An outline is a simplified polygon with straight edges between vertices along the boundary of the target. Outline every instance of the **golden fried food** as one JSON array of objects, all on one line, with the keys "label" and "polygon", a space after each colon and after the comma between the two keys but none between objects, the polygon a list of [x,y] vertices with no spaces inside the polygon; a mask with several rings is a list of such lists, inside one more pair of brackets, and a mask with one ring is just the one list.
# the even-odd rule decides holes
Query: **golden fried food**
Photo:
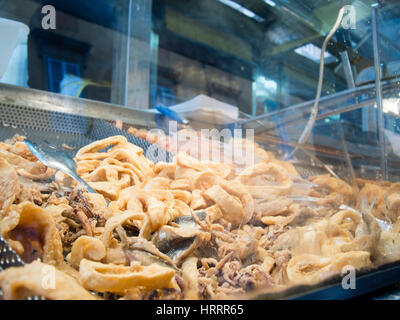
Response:
[{"label": "golden fried food", "polygon": [[11,207],[7,216],[0,221],[0,231],[3,237],[9,241],[11,245],[21,256],[24,261],[31,262],[39,258],[45,263],[57,266],[63,264],[62,247],[61,239],[55,222],[51,214],[44,209],[29,202],[25,202]]},{"label": "golden fried food", "polygon": [[0,286],[3,292],[3,298],[11,300],[23,300],[32,296],[41,296],[48,299],[57,300],[94,300],[97,298],[86,290],[72,277],[50,265],[45,264],[38,261],[35,261],[22,267],[16,267],[10,268],[0,273]]},{"label": "golden fried food", "polygon": [[373,215],[379,219],[384,220],[385,218],[386,207],[385,200],[385,196],[387,188],[378,185],[373,183],[366,183],[360,191],[360,195],[362,195],[358,198],[357,207],[359,209],[361,209],[361,196],[364,196],[366,200],[370,203],[374,202],[374,206],[372,210]]},{"label": "golden fried food", "polygon": [[106,248],[101,240],[91,237],[85,236],[81,236],[74,242],[70,254],[66,258],[69,263],[74,267],[79,267],[80,262],[84,259],[88,259],[92,261],[99,261],[103,259],[106,255]]},{"label": "golden fried food", "polygon": [[13,167],[4,159],[0,158],[0,216],[4,215],[7,211],[11,204],[14,202],[15,198],[19,191],[20,187],[17,174]]},{"label": "golden fried food", "polygon": [[170,286],[175,272],[168,268],[164,268],[156,265],[144,266],[137,265],[127,266],[119,266],[111,264],[104,264],[84,259],[80,262],[79,272],[80,274],[79,278],[81,283],[85,288],[102,292],[114,292],[121,293],[131,288],[138,287],[144,287],[152,289],[159,288],[166,288]]},{"label": "golden fried food", "polygon": [[[342,180],[325,174],[303,179],[291,163],[281,161],[249,141],[238,139],[236,143],[250,146],[258,159],[253,165],[239,168],[228,164],[200,160],[180,151],[170,163],[162,162],[154,164],[144,156],[142,149],[132,144],[124,136],[116,136],[94,142],[78,150],[75,157],[77,173],[99,193],[94,194],[81,191],[75,182],[60,172],[54,172],[38,162],[19,137],[0,144],[0,233],[25,262],[25,266],[0,272],[0,286],[6,299],[22,299],[31,295],[41,295],[49,299],[228,299],[240,297],[254,290],[269,291],[283,290],[298,284],[315,284],[333,275],[340,274],[345,267],[351,266],[357,269],[371,268],[400,259],[400,183],[360,181],[360,192]],[[43,269],[54,275],[56,290],[41,286]],[[43,185],[38,179],[48,178],[55,173],[55,183]]]},{"label": "golden fried food", "polygon": [[349,185],[344,181],[337,178],[326,175],[319,175],[308,178],[311,182],[319,186],[314,188],[310,193],[311,196],[320,197],[322,198],[324,203],[330,203],[338,207],[341,204],[353,205],[356,199],[355,190]]}]

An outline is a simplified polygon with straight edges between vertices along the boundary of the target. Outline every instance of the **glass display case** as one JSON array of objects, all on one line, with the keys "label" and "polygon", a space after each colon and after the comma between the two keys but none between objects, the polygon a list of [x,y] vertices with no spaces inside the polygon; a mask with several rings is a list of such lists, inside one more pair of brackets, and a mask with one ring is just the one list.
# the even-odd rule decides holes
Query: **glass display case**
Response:
[{"label": "glass display case", "polygon": [[[72,208],[70,213],[58,213],[70,222],[68,232],[63,229],[64,221],[54,219],[58,231],[63,255],[59,262],[42,261],[77,279],[82,268],[121,268],[130,274],[134,268],[153,268],[172,282],[153,287],[145,283],[143,293],[126,280],[119,290],[87,286],[75,290],[92,290],[101,298],[148,299],[151,295],[160,298],[197,299],[246,297],[263,299],[284,298],[338,299],[357,297],[400,283],[400,244],[398,198],[398,183],[400,179],[400,49],[399,45],[400,3],[389,1],[188,0],[70,0],[15,0],[0,2],[0,91],[0,169],[11,167],[19,184],[10,196],[0,187],[0,215],[1,245],[10,247],[11,257],[6,264],[0,253],[0,270],[13,266],[29,269],[34,260],[26,259],[25,240],[18,244],[18,224],[9,230],[4,226],[11,211],[23,214],[27,202],[55,215],[56,197]],[[71,159],[79,175],[94,189],[96,196],[87,195],[58,167],[52,167],[40,153],[44,148]],[[358,286],[353,291],[342,287],[343,267],[356,265]],[[115,224],[106,241],[105,231],[117,216],[130,214],[129,204],[141,213]],[[104,247],[104,255],[97,259],[85,251],[83,241],[95,241],[89,245]],[[151,214],[167,204],[170,208],[162,214],[171,217],[156,227]],[[27,185],[26,178],[36,185],[36,196],[28,201],[20,193]],[[43,163],[42,176],[21,170],[29,162]],[[168,272],[141,256],[139,251],[168,262]],[[240,247],[243,241],[255,247],[251,256],[241,256],[232,246]],[[123,245],[128,261],[107,256]],[[189,275],[195,274],[197,291],[185,289]],[[190,237],[178,234],[185,225],[196,225]],[[238,223],[223,206],[246,216]],[[135,178],[121,184],[128,169],[135,171]],[[161,231],[175,237],[169,244],[162,243]],[[238,144],[247,154],[231,160]],[[56,297],[39,290],[28,293],[51,299]],[[84,198],[88,207],[77,206],[76,193]],[[5,292],[5,298],[20,298],[16,293]],[[39,245],[41,254],[47,250],[42,238]],[[119,148],[123,148],[124,155],[110,156]],[[149,198],[158,203],[150,213]],[[133,146],[141,148],[132,159]],[[296,250],[293,240],[305,246]],[[171,280],[171,265],[177,277]],[[214,247],[204,245],[206,237]],[[195,195],[202,205],[193,204]],[[324,40],[330,38],[324,51]],[[308,241],[319,248],[307,246]]]}]

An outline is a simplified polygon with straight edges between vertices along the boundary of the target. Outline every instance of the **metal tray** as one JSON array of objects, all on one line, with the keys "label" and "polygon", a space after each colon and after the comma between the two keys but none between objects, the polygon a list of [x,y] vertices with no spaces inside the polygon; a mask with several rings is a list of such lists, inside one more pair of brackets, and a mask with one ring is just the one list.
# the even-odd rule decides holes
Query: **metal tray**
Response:
[{"label": "metal tray", "polygon": [[[159,147],[151,144],[145,140],[117,128],[113,125],[105,120],[76,115],[44,110],[40,110],[26,106],[5,104],[0,101],[0,142],[10,138],[16,134],[23,135],[35,142],[40,143],[44,141],[64,151],[73,157],[80,148],[92,142],[112,136],[119,135],[125,136],[128,141],[142,148],[146,156],[155,163],[161,160],[165,161],[169,161],[173,158],[170,153]],[[63,143],[75,149],[69,150],[63,147]]]}]

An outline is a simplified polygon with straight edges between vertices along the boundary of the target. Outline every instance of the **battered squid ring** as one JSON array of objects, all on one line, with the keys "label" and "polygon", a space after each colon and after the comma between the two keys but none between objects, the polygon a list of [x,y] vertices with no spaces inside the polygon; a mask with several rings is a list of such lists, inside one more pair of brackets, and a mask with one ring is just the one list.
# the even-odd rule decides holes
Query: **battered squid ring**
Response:
[{"label": "battered squid ring", "polygon": [[102,161],[100,160],[80,160],[82,161],[77,161],[76,166],[76,171],[78,174],[78,175],[82,176],[93,171],[101,165]]},{"label": "battered squid ring", "polygon": [[386,209],[385,197],[387,194],[387,187],[380,186],[376,184],[370,183],[366,183],[362,189],[361,189],[359,194],[357,198],[357,202],[356,209],[361,210],[362,208],[361,199],[364,198],[371,204],[374,199],[374,206],[372,209],[372,214],[376,217],[382,220],[386,219],[385,215]]},{"label": "battered squid ring", "polygon": [[[324,197],[327,202],[334,201],[337,195],[341,195],[341,202],[347,204],[351,204],[355,199],[355,195],[352,187],[342,180],[332,177],[328,175],[316,175],[318,176],[313,176],[308,179],[319,186],[315,188],[318,196],[324,196],[323,192],[319,194],[318,188],[326,189],[330,195]],[[314,194],[315,190],[312,190],[310,196]]]},{"label": "battered squid ring", "polygon": [[[97,298],[81,286],[74,278],[52,266],[36,261],[35,261],[29,264],[26,264],[22,267],[12,267],[0,272],[0,287],[3,292],[3,298],[7,300],[25,299],[29,296],[37,295],[52,300],[96,300]],[[48,288],[42,284],[44,283],[46,273],[50,275],[50,272],[54,272],[55,277],[51,279],[55,279],[54,287],[50,286]]]},{"label": "battered squid ring", "polygon": [[331,222],[336,224],[340,226],[340,227],[350,231],[350,232],[354,233],[359,223],[361,223],[362,219],[361,219],[360,215],[350,210],[342,210],[333,215],[330,219]]},{"label": "battered squid ring", "polygon": [[88,182],[105,181],[116,183],[120,181],[122,175],[127,175],[131,178],[130,185],[135,185],[140,183],[141,181],[136,173],[129,169],[120,166],[109,164],[103,164],[91,172],[83,175],[82,176],[83,179]]},{"label": "battered squid ring", "polygon": [[[101,140],[96,141],[81,148],[77,153],[75,157],[77,161],[83,160],[87,160],[102,159],[109,157],[109,154],[113,152],[115,149],[128,146],[128,142],[126,138],[122,136],[114,136]],[[114,146],[106,152],[98,152],[110,146]]]},{"label": "battered squid ring", "polygon": [[[154,164],[146,158],[144,157],[142,149],[128,142],[126,138],[122,136],[114,136],[98,141],[94,142],[80,149],[77,153],[75,157],[79,171],[82,173],[88,174],[92,172],[87,169],[93,169],[96,161],[105,160],[100,163],[100,166],[105,165],[116,165],[125,169],[123,170],[129,170],[136,175],[142,181],[147,177],[154,175]],[[85,160],[85,162],[81,167],[78,163]],[[110,149],[101,153],[101,150],[108,148],[109,146]],[[91,161],[88,164],[87,161]]]},{"label": "battered squid ring", "polygon": [[23,177],[34,180],[43,180],[51,178],[55,171],[55,170],[47,167],[39,161],[30,161],[21,156],[5,150],[0,147],[0,157],[7,161],[11,166],[13,166],[18,174]]},{"label": "battered squid ring", "polygon": [[[136,172],[143,181],[147,177],[154,176],[153,166],[154,167],[153,163],[146,158],[142,154],[142,149],[138,148],[140,149],[135,152],[130,151],[127,149],[117,149],[111,152],[107,157],[117,160],[121,162],[126,162],[132,165],[137,168]],[[129,147],[137,147],[129,143]]]},{"label": "battered squid ring", "polygon": [[190,207],[195,210],[205,208],[207,205],[206,201],[202,195],[203,193],[201,190],[197,189],[196,189],[192,191],[192,196],[190,204]]},{"label": "battered squid ring", "polygon": [[145,219],[145,215],[141,212],[137,212],[127,211],[128,212],[120,213],[116,213],[115,215],[108,219],[105,225],[104,230],[102,237],[102,241],[105,247],[105,248],[109,248],[114,230],[114,229],[121,225],[130,219],[143,220]]},{"label": "battered squid ring", "polygon": [[135,172],[129,169],[119,166],[107,164],[103,164],[90,173],[82,175],[82,178],[86,181],[98,192],[106,196],[112,200],[116,200],[121,190],[132,185],[136,185],[141,183],[141,179],[137,176]]},{"label": "battered squid ring", "polygon": [[127,210],[130,212],[135,212],[138,214],[137,218],[131,219],[131,223],[137,227],[140,231],[140,236],[146,238],[152,233],[176,218],[183,215],[191,215],[190,208],[185,202],[174,198],[172,194],[165,190],[158,190],[157,192],[147,191],[133,187],[122,190],[119,200],[109,205],[114,212]]},{"label": "battered squid ring", "polygon": [[179,152],[177,156],[174,159],[174,163],[179,167],[192,169],[196,171],[204,171],[209,170],[218,176],[225,179],[231,174],[232,168],[228,165],[223,163],[219,163],[208,161],[200,161],[190,156],[184,152]]},{"label": "battered squid ring", "polygon": [[252,217],[254,210],[254,202],[250,194],[237,183],[221,181],[219,185],[215,185],[204,192],[205,197],[213,201],[219,206],[223,213],[223,218],[227,221],[231,223],[233,227],[237,227],[246,224]]},{"label": "battered squid ring", "polygon": [[[292,182],[286,169],[279,165],[272,163],[261,162],[244,170],[234,181],[238,182],[246,187],[254,198],[263,198],[271,193],[275,195],[284,195],[289,193],[292,186]],[[265,185],[269,182],[273,182],[277,185]]]},{"label": "battered squid ring", "polygon": [[43,262],[56,266],[63,265],[64,261],[62,251],[62,244],[60,236],[54,220],[51,213],[42,208],[37,206],[30,202],[24,202],[20,204],[12,206],[7,217],[0,221],[0,231],[2,235],[21,256],[26,261],[31,262],[32,257],[29,255],[32,253],[27,251],[33,243],[38,243],[39,249],[42,250],[41,258]]},{"label": "battered squid ring", "polygon": [[292,257],[287,266],[287,272],[288,278],[291,283],[298,284],[310,284],[319,282],[322,278],[323,274],[329,272],[331,266],[332,258],[320,256],[312,254],[299,254]]},{"label": "battered squid ring", "polygon": [[154,167],[154,171],[157,175],[159,177],[166,177],[172,179],[174,179],[175,172],[176,168],[176,164],[163,162],[159,161],[161,162],[156,163]]},{"label": "battered squid ring", "polygon": [[340,253],[335,256],[332,262],[331,270],[335,272],[341,272],[345,266],[350,266],[358,270],[367,267],[371,266],[370,253],[366,251],[348,251],[350,252]]},{"label": "battered squid ring", "polygon": [[173,201],[181,205],[179,206],[175,205],[170,207],[167,204],[152,197],[146,197],[145,199],[147,211],[145,212],[146,218],[143,225],[140,229],[140,236],[147,239],[151,233],[157,230],[171,221],[180,216],[190,213],[190,209],[184,202],[177,200]]},{"label": "battered squid ring", "polygon": [[143,189],[145,190],[164,189],[169,189],[169,187],[172,181],[171,179],[164,177],[154,177],[149,180],[143,185]]},{"label": "battered squid ring", "polygon": [[155,264],[147,266],[136,265],[128,267],[111,264],[104,264],[83,259],[80,263],[79,272],[79,278],[80,282],[86,289],[99,291],[100,292],[107,292],[122,293],[129,289],[137,287],[144,287],[151,289],[167,288],[171,286],[171,282],[174,278],[175,272],[173,269],[159,266]]},{"label": "battered squid ring", "polygon": [[192,195],[190,192],[183,190],[172,190],[170,191],[174,198],[178,200],[182,201],[187,204],[190,204],[192,200]]},{"label": "battered squid ring", "polygon": [[[191,182],[192,189],[197,189],[205,191],[213,186],[223,184],[225,180],[214,174],[213,172],[209,171],[204,171],[193,177]],[[240,189],[244,189],[242,188],[241,188],[237,185]]]},{"label": "battered squid ring", "polygon": [[86,259],[94,261],[99,261],[106,256],[106,249],[102,241],[96,238],[87,236],[81,236],[74,242],[70,253],[67,257],[67,261],[75,268],[79,267],[79,265],[82,259]]},{"label": "battered squid ring", "polygon": [[102,181],[98,181],[92,182],[88,181],[88,184],[99,193],[111,200],[116,200],[122,189],[127,188],[130,184],[131,180],[129,176],[129,175],[121,175],[121,179],[117,182]]},{"label": "battered squid ring", "polygon": [[0,217],[7,211],[14,201],[16,194],[20,191],[20,186],[17,174],[15,170],[8,162],[1,158],[0,159]]}]

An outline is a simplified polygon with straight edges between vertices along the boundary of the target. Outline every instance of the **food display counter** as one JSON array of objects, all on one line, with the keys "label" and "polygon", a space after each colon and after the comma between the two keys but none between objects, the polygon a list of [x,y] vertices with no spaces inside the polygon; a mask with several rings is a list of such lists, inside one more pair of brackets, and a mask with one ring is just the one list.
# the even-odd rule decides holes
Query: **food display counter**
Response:
[{"label": "food display counter", "polygon": [[[363,41],[375,46],[367,67],[373,69],[376,78],[352,83],[352,71],[338,34],[329,48],[322,44],[322,59],[312,62],[326,70],[315,79],[295,86],[299,79],[285,69],[293,54],[301,55],[302,41],[281,61],[287,80],[274,82],[256,72],[273,73],[259,60],[267,54],[265,50],[250,63],[247,59],[258,50],[239,49],[224,41],[226,56],[215,53],[223,36],[206,37],[209,26],[202,26],[200,17],[186,35],[215,48],[199,45],[196,55],[186,47],[172,50],[172,46],[189,40],[178,34],[193,17],[196,4],[191,2],[185,6],[177,1],[156,1],[149,7],[140,2],[142,34],[127,34],[133,43],[124,43],[124,32],[115,38],[118,69],[113,65],[111,84],[103,79],[89,80],[79,73],[85,70],[94,77],[93,66],[83,67],[78,60],[59,62],[61,53],[43,43],[61,41],[61,36],[36,30],[28,42],[31,49],[42,43],[41,59],[48,59],[47,89],[0,82],[0,299],[101,300],[316,299],[350,299],[374,295],[376,291],[395,287],[400,281],[400,154],[398,133],[400,84],[397,76],[382,74],[378,46],[377,15],[386,8],[362,0],[357,8],[370,8],[372,25],[370,35]],[[307,7],[314,8],[307,29],[324,20],[316,44],[328,43],[335,31],[330,20],[319,18],[318,4],[310,0]],[[273,9],[277,17],[302,9],[289,1],[259,1]],[[63,40],[74,53],[79,48],[94,61],[96,50],[76,40]],[[247,27],[271,36],[260,10]],[[183,111],[175,106],[198,98],[207,99],[208,107]],[[154,72],[152,63],[136,65],[131,62],[156,54],[161,66]],[[143,40],[147,31],[152,45],[139,53],[128,49]],[[298,91],[306,91],[311,82],[318,95],[300,100]],[[122,28],[91,21],[100,30]],[[61,82],[52,71],[60,66],[65,71]],[[40,82],[31,67],[29,84]],[[339,21],[343,10],[339,8],[329,10]],[[173,103],[160,103],[161,98],[170,97],[174,87]],[[78,96],[67,90],[78,83],[80,87]],[[70,35],[74,28],[61,25],[62,32]],[[132,0],[128,8],[130,19],[139,13],[132,11]],[[218,5],[231,7],[233,1],[218,1]],[[55,285],[43,285],[43,274]],[[178,10],[182,6],[192,13],[185,16]],[[271,89],[281,91],[270,99]],[[149,15],[157,22],[150,28]],[[114,10],[125,8],[122,0]],[[296,88],[289,95],[288,83]],[[80,24],[89,20],[78,15]],[[68,21],[65,7],[61,16]],[[166,44],[165,35],[170,37],[172,43]],[[352,57],[353,64],[363,59]],[[335,74],[335,66],[344,71]],[[122,51],[130,53],[121,59]],[[256,0],[250,7],[256,10]],[[260,94],[260,82],[265,90]],[[257,61],[259,69],[252,69]]]}]

